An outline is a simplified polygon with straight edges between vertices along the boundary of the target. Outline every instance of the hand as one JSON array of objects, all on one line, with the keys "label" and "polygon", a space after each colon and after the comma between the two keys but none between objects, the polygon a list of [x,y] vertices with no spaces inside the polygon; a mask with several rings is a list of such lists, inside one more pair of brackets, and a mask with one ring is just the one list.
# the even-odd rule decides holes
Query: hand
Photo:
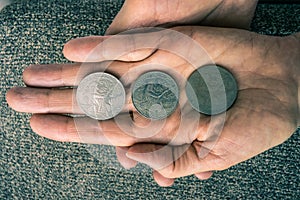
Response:
[{"label": "hand", "polygon": [[[153,26],[169,27],[179,25],[189,25],[193,24],[214,26],[221,27],[232,27],[248,29],[252,20],[256,6],[257,0],[250,1],[244,0],[240,1],[228,0],[223,1],[217,0],[208,1],[190,0],[184,2],[171,0],[164,1],[148,0],[126,0],[122,8],[106,32],[106,34],[115,34],[129,29]],[[116,147],[117,156],[120,162],[124,167],[129,168],[135,166],[136,162],[126,157],[124,149]],[[197,177],[201,179],[207,179],[213,174],[211,173],[200,174],[196,174]],[[171,183],[168,180],[167,183]]]},{"label": "hand", "polygon": [[[56,65],[32,66],[26,69],[24,73],[24,81],[30,87],[24,88],[12,88],[7,95],[7,101],[12,108],[21,112],[40,113],[33,115],[30,122],[33,130],[41,136],[60,141],[93,143],[114,145],[129,148],[126,154],[129,158],[146,164],[154,169],[154,178],[160,185],[171,185],[176,178],[193,174],[199,174],[203,177],[210,175],[210,171],[217,170],[222,170],[248,159],[283,142],[289,138],[299,124],[299,101],[298,97],[299,83],[299,34],[283,38],[258,35],[247,31],[232,29],[201,27],[179,27],[172,29],[185,35],[180,36],[170,30],[140,34],[113,36],[79,38],[67,43],[64,49],[64,54],[69,60],[81,62],[93,62],[84,64],[80,63]],[[129,101],[123,113],[113,120],[99,122],[88,118],[74,118],[61,115],[65,113],[82,114],[73,97],[76,90],[66,88],[56,89],[56,87],[75,86],[86,75],[92,72],[105,70],[113,73],[122,78],[124,85],[128,88],[135,79],[146,70],[157,69],[157,63],[167,67],[159,69],[172,74],[182,86],[185,80],[197,66],[201,66],[210,62],[214,62],[226,67],[236,76],[239,86],[239,95],[235,104],[227,113],[211,117],[202,116],[190,109],[183,94],[180,100],[180,108],[164,122],[158,121],[151,122],[138,115]],[[201,45],[211,58],[205,55],[204,51],[197,51],[195,44]],[[128,109],[133,111],[133,121],[128,113]],[[106,60],[119,60],[108,64]],[[173,54],[180,51],[180,55]],[[137,50],[138,46],[144,48]],[[186,124],[191,121],[196,123]]]},{"label": "hand", "polygon": [[162,1],[156,0],[126,0],[122,8],[105,34],[114,34],[134,28],[159,26],[164,27],[169,27],[177,25],[203,25],[219,27],[225,27],[249,29],[255,9],[258,0],[238,0],[240,1],[232,0],[212,0],[208,1],[204,0],[187,0],[183,1],[177,0],[166,0]]}]

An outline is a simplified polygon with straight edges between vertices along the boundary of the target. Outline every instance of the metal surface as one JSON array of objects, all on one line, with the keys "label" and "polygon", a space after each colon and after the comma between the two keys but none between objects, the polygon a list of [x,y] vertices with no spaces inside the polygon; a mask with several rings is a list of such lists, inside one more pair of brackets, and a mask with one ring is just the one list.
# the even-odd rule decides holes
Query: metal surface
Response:
[{"label": "metal surface", "polygon": [[179,94],[179,90],[177,85],[173,78],[169,75],[165,73],[158,71],[151,71],[153,72],[148,72],[142,75],[138,78],[134,84],[132,92],[132,101],[135,107],[140,114],[147,118],[157,120],[166,118],[172,114],[176,108],[178,103]]},{"label": "metal surface", "polygon": [[199,112],[208,115],[215,115],[224,112],[230,108],[236,100],[238,92],[238,87],[237,82],[232,74],[227,70],[219,66],[213,65],[207,65],[197,69],[192,73],[188,79],[186,86],[186,94],[189,101],[192,107]]},{"label": "metal surface", "polygon": [[77,89],[76,97],[78,105],[85,114],[90,117],[99,120],[106,120],[114,117],[120,113],[125,103],[125,90],[121,82],[115,77],[109,74],[101,72],[97,72],[99,73],[94,73],[87,76],[81,81]]}]

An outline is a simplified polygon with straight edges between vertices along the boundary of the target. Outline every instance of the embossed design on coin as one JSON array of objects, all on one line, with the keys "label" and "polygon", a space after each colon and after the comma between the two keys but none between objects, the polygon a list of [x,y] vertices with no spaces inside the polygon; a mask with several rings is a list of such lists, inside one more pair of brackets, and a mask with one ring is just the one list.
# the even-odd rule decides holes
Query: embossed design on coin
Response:
[{"label": "embossed design on coin", "polygon": [[179,94],[179,90],[177,85],[174,79],[169,75],[165,73],[158,71],[152,71],[144,74],[139,77],[134,84],[132,92],[132,101],[135,107],[140,114],[145,117],[154,120],[158,120],[166,118],[172,114],[176,108],[178,104]]},{"label": "embossed design on coin", "polygon": [[81,81],[77,89],[76,98],[79,106],[84,113],[88,116],[95,119],[100,120],[106,120],[114,117],[120,113],[122,109],[125,104],[125,90],[122,84],[118,79],[111,75],[103,72],[97,72],[99,73],[94,73],[87,76]]},{"label": "embossed design on coin", "polygon": [[230,108],[236,100],[238,92],[238,87],[237,82],[233,75],[227,70],[222,67],[215,65],[207,65],[197,69],[197,70],[192,73],[188,79],[186,86],[186,94],[189,101],[192,107],[199,112],[208,115],[215,115],[224,112]]}]

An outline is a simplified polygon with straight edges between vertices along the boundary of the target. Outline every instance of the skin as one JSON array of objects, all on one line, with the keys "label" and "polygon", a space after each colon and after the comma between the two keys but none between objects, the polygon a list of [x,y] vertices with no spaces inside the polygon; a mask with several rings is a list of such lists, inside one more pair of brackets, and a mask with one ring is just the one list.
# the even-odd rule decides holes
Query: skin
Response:
[{"label": "skin", "polygon": [[[33,131],[44,137],[58,141],[91,143],[104,144],[124,147],[118,154],[122,158],[124,154],[132,160],[147,164],[154,169],[153,177],[161,186],[168,186],[173,184],[175,178],[196,174],[200,178],[204,179],[211,176],[211,171],[226,169],[284,142],[288,139],[299,125],[299,72],[300,34],[282,38],[259,35],[245,30],[186,26],[171,29],[191,38],[204,49],[212,60],[207,60],[204,54],[200,56],[193,48],[185,48],[188,43],[181,39],[175,39],[171,32],[165,30],[151,33],[110,36],[102,36],[81,38],[70,41],[65,45],[64,52],[65,57],[78,63],[70,64],[31,66],[24,71],[23,78],[28,87],[24,88],[13,88],[7,92],[7,101],[10,106],[17,111],[34,113],[30,122]],[[191,109],[182,91],[180,101],[181,106],[164,122],[158,121],[150,122],[139,115],[135,110],[129,98],[122,114],[113,120],[103,121],[97,121],[86,118],[74,118],[60,115],[66,113],[82,114],[75,100],[73,89],[56,89],[60,87],[71,86],[76,88],[81,78],[92,72],[99,71],[110,71],[121,78],[127,89],[141,73],[156,69],[158,63],[169,67],[159,69],[164,70],[173,75],[179,83],[180,87],[184,85],[184,81],[194,70],[193,62],[202,65],[212,62],[225,66],[232,72],[238,81],[239,93],[236,103],[226,114],[218,115],[212,118],[200,115]],[[181,57],[169,51],[163,50],[164,47],[177,48],[181,53]],[[142,46],[146,41],[155,47],[137,50],[136,47]],[[111,62],[107,68],[107,60],[120,60]],[[135,164],[127,162],[129,168]],[[140,67],[147,63],[148,67]],[[129,109],[133,114],[128,114]]]},{"label": "skin", "polygon": [[[250,25],[257,1],[257,0],[250,1],[244,0],[218,0],[206,1],[198,0],[180,1],[168,0],[164,1],[150,0],[126,0],[121,10],[105,34],[115,34],[133,28],[153,26],[168,27],[179,25],[189,25],[193,24],[198,25],[204,25],[224,27],[231,27],[248,29]],[[130,168],[135,166],[137,162],[131,159],[126,156],[127,148],[116,147],[117,156],[121,164],[126,168]],[[153,176],[160,186],[168,186],[173,183],[173,179],[169,179],[162,176],[158,172],[154,171]],[[195,173],[196,177],[203,179],[208,179],[212,174],[212,172],[204,172],[202,173]],[[64,97],[56,96],[60,99]],[[79,109],[75,107],[75,111]]]},{"label": "skin", "polygon": [[[193,24],[198,25],[204,25],[220,27],[225,27],[249,29],[255,9],[257,4],[257,0],[247,1],[249,0],[214,0],[210,1],[196,0],[181,1],[167,0],[163,1],[151,0],[126,0],[122,8],[105,34],[115,34],[129,29],[152,26],[169,27],[180,25],[189,25]],[[128,165],[133,166],[137,163],[128,158],[125,153],[119,154],[120,150],[116,147],[117,156],[120,162],[126,169]],[[166,181],[163,176],[154,177],[158,173],[153,173],[154,178],[159,185],[164,186],[166,182],[171,183],[170,181]],[[200,173],[194,175],[197,177],[206,179],[210,177],[206,174],[212,175],[212,172],[207,172],[205,173]]]},{"label": "skin", "polygon": [[168,27],[182,25],[199,25],[219,27],[224,27],[249,29],[257,2],[257,0],[212,0],[208,1],[204,0],[189,0],[185,1],[175,0],[166,0],[162,1],[158,0],[126,0],[122,8],[113,21],[106,33],[107,34],[114,34],[131,29],[135,28],[159,26],[162,27]]},{"label": "skin", "polygon": [[[155,0],[126,0],[123,5],[123,6],[106,32],[106,34],[116,34],[133,28],[150,27],[158,26],[159,27],[170,27],[180,25],[203,25],[221,27],[229,27],[234,28],[249,29],[255,10],[257,4],[257,0],[213,0],[209,1],[201,0],[190,0],[186,1],[170,0],[161,1]],[[126,156],[124,150],[118,149],[121,147],[116,147],[117,156],[121,164],[126,168],[135,166],[137,163]],[[158,174],[153,172],[154,178],[159,185],[164,186],[170,186],[165,184],[166,182],[171,183],[169,180],[164,180],[163,176],[155,176]],[[195,174],[196,177],[200,179],[206,179],[212,176],[213,172],[206,172],[204,173]]]}]

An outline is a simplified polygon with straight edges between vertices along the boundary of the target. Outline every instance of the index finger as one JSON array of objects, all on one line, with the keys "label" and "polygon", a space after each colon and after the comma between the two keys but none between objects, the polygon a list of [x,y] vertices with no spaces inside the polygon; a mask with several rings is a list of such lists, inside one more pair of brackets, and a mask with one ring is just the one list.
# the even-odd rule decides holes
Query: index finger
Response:
[{"label": "index finger", "polygon": [[134,34],[111,36],[93,36],[78,38],[71,40],[65,44],[63,51],[64,55],[67,59],[71,61],[82,62],[100,62],[106,60],[138,61],[144,59],[152,54],[156,49],[159,43],[161,35],[153,33],[155,34]]},{"label": "index finger", "polygon": [[65,46],[63,51],[66,58],[72,61],[81,62],[100,62],[106,60],[138,61],[140,61],[148,57],[158,49],[172,52],[185,59],[196,67],[199,67],[199,61],[204,60],[207,62],[211,61],[211,60],[206,51],[202,45],[205,44],[205,46],[210,44],[209,42],[205,42],[206,39],[211,39],[204,34],[201,40],[201,44],[193,38],[193,33],[197,30],[193,27],[178,27],[173,29],[151,28],[144,28],[127,31],[119,35],[109,36],[93,36],[75,39],[68,42]]},{"label": "index finger", "polygon": [[[112,74],[121,79],[121,81],[124,85],[128,85],[136,80],[141,74],[151,70],[158,71],[164,71],[171,75],[174,79],[180,80],[183,76],[185,79],[194,71],[194,67],[189,64],[186,60],[172,53],[158,50],[152,56],[145,60],[136,62],[109,61],[105,61],[97,63],[74,63],[42,65],[33,65],[26,68],[23,73],[23,79],[27,86],[42,87],[54,87],[77,86],[84,77],[92,73],[99,72],[106,72]],[[203,64],[207,61],[203,61]]]}]

